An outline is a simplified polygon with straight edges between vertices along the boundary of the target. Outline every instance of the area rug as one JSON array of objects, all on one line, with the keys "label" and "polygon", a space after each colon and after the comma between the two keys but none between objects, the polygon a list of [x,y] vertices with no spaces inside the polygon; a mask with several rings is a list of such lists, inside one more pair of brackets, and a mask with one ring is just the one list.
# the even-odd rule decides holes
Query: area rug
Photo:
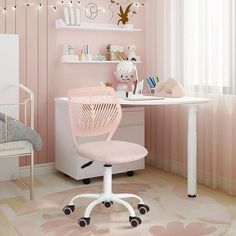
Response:
[{"label": "area rug", "polygon": [[140,195],[150,207],[150,213],[140,216],[137,209],[138,202],[129,198],[129,202],[135,207],[137,214],[142,220],[142,224],[136,228],[131,227],[128,220],[128,212],[122,206],[114,204],[111,208],[105,208],[102,204],[93,209],[91,216],[91,224],[85,228],[80,228],[76,223],[79,218],[83,216],[84,210],[89,201],[87,200],[80,200],[77,204],[76,209],[69,217],[63,214],[62,209],[74,195],[85,193],[98,193],[102,191],[102,186],[84,186],[74,189],[62,192],[51,194],[39,200],[30,203],[25,207],[19,211],[13,222],[16,230],[20,235],[29,236],[36,236],[40,235],[51,236],[69,236],[98,235],[127,236],[132,235],[137,236],[141,235],[168,236],[215,236],[222,235],[228,231],[232,221],[231,216],[226,208],[214,200],[208,197],[202,196],[192,199],[186,197],[185,189],[181,189],[173,187],[153,186],[142,183],[130,183],[126,184],[115,184],[112,191],[117,193],[126,192]]}]

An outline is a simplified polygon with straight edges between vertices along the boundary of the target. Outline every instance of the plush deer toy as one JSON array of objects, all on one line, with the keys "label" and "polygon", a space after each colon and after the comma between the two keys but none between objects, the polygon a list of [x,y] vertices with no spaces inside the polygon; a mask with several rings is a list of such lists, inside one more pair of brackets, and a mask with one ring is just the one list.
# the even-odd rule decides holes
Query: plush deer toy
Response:
[{"label": "plush deer toy", "polygon": [[184,95],[184,90],[180,83],[177,81],[173,79],[168,79],[168,80],[160,82],[156,85],[156,93],[158,96],[169,97],[175,97],[175,98],[179,97],[183,97]]}]

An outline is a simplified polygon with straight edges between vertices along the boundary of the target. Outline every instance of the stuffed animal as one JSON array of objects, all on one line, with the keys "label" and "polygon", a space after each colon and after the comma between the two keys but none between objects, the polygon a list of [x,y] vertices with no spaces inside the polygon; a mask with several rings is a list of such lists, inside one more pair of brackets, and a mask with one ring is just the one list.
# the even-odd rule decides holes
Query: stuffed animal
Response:
[{"label": "stuffed animal", "polygon": [[114,73],[116,79],[119,83],[117,85],[116,90],[119,91],[123,91],[127,92],[132,91],[132,85],[133,85],[132,81],[136,80],[136,67],[132,61],[122,61],[117,65],[117,69]]},{"label": "stuffed animal", "polygon": [[136,48],[136,46],[134,45],[129,45],[128,48],[128,55],[127,60],[132,61],[137,61],[138,58],[135,52]]},{"label": "stuffed animal", "polygon": [[168,79],[168,80],[157,83],[156,88],[155,86],[156,92],[156,93],[158,96],[169,97],[175,97],[173,98],[182,97],[184,96],[184,89],[179,82],[173,79]]}]

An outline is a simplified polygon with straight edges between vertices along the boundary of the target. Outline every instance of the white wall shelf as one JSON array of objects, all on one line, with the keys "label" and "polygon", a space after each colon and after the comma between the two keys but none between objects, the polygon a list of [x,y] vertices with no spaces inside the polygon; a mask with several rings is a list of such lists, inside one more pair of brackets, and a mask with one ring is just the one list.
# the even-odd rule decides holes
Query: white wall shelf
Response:
[{"label": "white wall shelf", "polygon": [[[121,61],[63,61],[62,59],[62,63],[73,64],[117,64]],[[135,63],[139,64],[143,62],[140,61],[136,61]]]},{"label": "white wall shelf", "polygon": [[56,27],[57,29],[74,30],[92,30],[109,31],[134,32],[139,32],[143,30],[141,29],[134,28],[132,24],[127,24],[127,26],[126,27],[122,27],[114,24],[108,24],[90,23],[81,23],[80,25],[76,26],[70,26],[66,25],[64,21],[62,19],[58,19],[57,21],[56,19]]}]

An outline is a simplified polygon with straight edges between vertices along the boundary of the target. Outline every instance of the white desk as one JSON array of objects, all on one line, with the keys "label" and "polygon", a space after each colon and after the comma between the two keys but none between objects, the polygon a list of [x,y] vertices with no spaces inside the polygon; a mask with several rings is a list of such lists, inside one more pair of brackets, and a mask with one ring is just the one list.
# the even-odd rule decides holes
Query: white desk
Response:
[{"label": "white desk", "polygon": [[162,100],[145,100],[133,101],[129,100],[119,99],[120,104],[125,105],[129,105],[136,106],[134,105],[142,106],[151,105],[155,106],[166,105],[189,105],[188,116],[188,152],[187,156],[188,160],[188,185],[187,190],[189,198],[190,197],[196,197],[197,195],[197,140],[196,119],[197,119],[196,112],[197,110],[195,105],[200,104],[207,103],[211,100],[206,98],[183,97],[181,98],[166,98]]}]

